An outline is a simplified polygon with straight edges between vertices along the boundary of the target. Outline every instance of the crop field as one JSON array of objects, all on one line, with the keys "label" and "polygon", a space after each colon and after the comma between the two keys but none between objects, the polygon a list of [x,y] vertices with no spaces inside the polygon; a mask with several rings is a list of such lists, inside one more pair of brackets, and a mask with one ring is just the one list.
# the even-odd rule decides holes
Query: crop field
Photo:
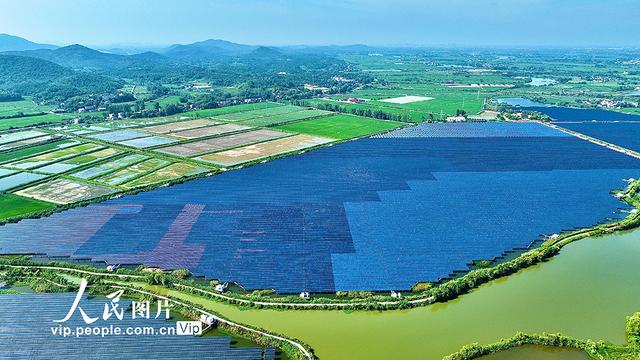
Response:
[{"label": "crop field", "polygon": [[179,156],[189,157],[201,154],[243,145],[251,143],[273,139],[289,135],[289,134],[277,131],[261,129],[247,132],[220,137],[162,148],[157,150],[161,152]]},{"label": "crop field", "polygon": [[149,136],[149,134],[142,132],[134,130],[119,130],[117,131],[97,134],[93,135],[90,135],[87,137],[99,140],[111,142],[117,142],[136,138],[147,137]]},{"label": "crop field", "polygon": [[376,104],[371,102],[365,103],[355,104],[340,102],[334,100],[322,99],[311,99],[306,102],[313,106],[321,106],[323,105],[338,106],[345,112],[356,111],[369,111],[374,112],[379,111],[400,117],[407,117],[412,123],[418,123],[429,120],[432,116],[437,119],[441,118],[440,114],[436,114],[415,110],[405,109],[388,106],[385,106],[389,104],[380,103]]},{"label": "crop field", "polygon": [[87,143],[68,147],[28,158],[5,164],[4,166],[22,169],[30,169],[41,166],[46,164],[55,162],[87,152],[102,148],[102,146],[95,144]]},{"label": "crop field", "polygon": [[131,180],[154,170],[165,166],[169,164],[169,162],[164,160],[152,158],[124,168],[93,179],[93,181],[108,185],[115,186]]},{"label": "crop field", "polygon": [[4,191],[9,190],[16,187],[28,184],[35,181],[40,180],[46,177],[46,175],[37,174],[31,173],[24,172],[20,173],[14,174],[0,178],[0,191]]},{"label": "crop field", "polygon": [[207,169],[196,167],[188,164],[180,163],[175,163],[160,169],[152,173],[122,185],[124,188],[132,188],[150,185],[156,183],[180,178],[182,177],[196,175],[207,171]]},{"label": "crop field", "polygon": [[22,196],[38,200],[60,204],[67,204],[89,199],[114,192],[109,188],[83,183],[65,179],[56,179],[41,184],[18,191],[16,194]]},{"label": "crop field", "polygon": [[393,121],[386,121],[356,116],[339,114],[331,116],[291,123],[276,127],[276,129],[293,132],[322,136],[337,139],[345,139],[369,135],[393,129],[406,124]]},{"label": "crop field", "polygon": [[7,175],[12,174],[16,172],[15,170],[11,170],[2,168],[0,168],[0,177],[6,176]]},{"label": "crop field", "polygon": [[18,101],[0,102],[0,117],[6,117],[15,116],[21,114],[27,115],[40,113],[52,110],[54,106],[46,105],[36,105],[33,101],[29,99]]},{"label": "crop field", "polygon": [[23,197],[11,194],[0,194],[0,220],[23,215],[30,213],[50,209],[53,205],[53,204]]},{"label": "crop field", "polygon": [[197,159],[222,165],[233,165],[256,160],[272,156],[325,144],[335,141],[335,139],[325,138],[317,136],[307,135],[295,135],[288,137],[269,141],[206,155],[200,157]]},{"label": "crop field", "polygon": [[48,134],[43,132],[34,130],[25,130],[27,131],[12,132],[0,134],[0,145],[31,138],[40,137]]},{"label": "crop field", "polygon": [[41,167],[36,171],[51,174],[57,174],[71,170],[84,165],[111,157],[121,153],[121,151],[113,148],[108,148],[100,150],[83,155],[82,155]]},{"label": "crop field", "polygon": [[182,138],[187,139],[194,139],[203,137],[219,135],[251,129],[251,126],[246,126],[235,124],[224,124],[220,125],[214,126],[209,127],[186,130],[177,132],[170,134],[173,136]]},{"label": "crop field", "polygon": [[54,123],[61,122],[65,120],[69,119],[69,117],[64,115],[54,114],[44,114],[42,115],[27,116],[23,117],[6,119],[0,119],[0,130],[4,130],[14,128],[18,128],[37,125]]},{"label": "crop field", "polygon": [[111,172],[120,168],[129,166],[136,163],[146,160],[149,157],[139,154],[132,154],[104,163],[95,166],[75,173],[71,174],[71,176],[81,179],[89,179],[103,175]]},{"label": "crop field", "polygon": [[138,138],[117,142],[120,144],[133,147],[142,149],[157,146],[169,144],[178,141],[177,139],[167,137],[163,136],[149,136],[151,137]]},{"label": "crop field", "polygon": [[0,146],[0,151],[6,151],[17,148],[28,146],[32,146],[37,144],[49,142],[62,137],[63,136],[55,134],[53,135],[46,135],[38,137],[21,140],[1,145]]},{"label": "crop field", "polygon": [[182,114],[183,116],[199,118],[203,118],[234,113],[273,108],[284,106],[281,104],[269,102],[259,102],[261,103],[241,104],[243,105],[228,106],[220,108],[201,110],[193,111]]},{"label": "crop field", "polygon": [[152,133],[161,134],[171,133],[183,130],[187,130],[195,128],[198,128],[215,125],[219,124],[219,122],[207,119],[193,119],[195,120],[190,120],[170,123],[157,125],[146,127],[139,129],[140,130]]},{"label": "crop field", "polygon": [[0,163],[15,160],[22,158],[32,156],[41,153],[72,146],[79,144],[77,141],[69,140],[63,140],[40,145],[37,145],[26,148],[17,149],[12,151],[4,152],[0,152]]},{"label": "crop field", "polygon": [[214,119],[221,119],[221,120],[234,122],[265,117],[269,116],[280,115],[304,110],[304,108],[296,106],[288,105],[281,105],[281,106],[265,108],[263,109],[239,112],[229,113],[221,115],[214,117]]},{"label": "crop field", "polygon": [[238,123],[243,125],[258,126],[270,126],[300,120],[317,117],[324,116],[331,114],[330,112],[321,110],[304,110],[287,113],[283,114],[261,117],[248,120],[239,121]]}]

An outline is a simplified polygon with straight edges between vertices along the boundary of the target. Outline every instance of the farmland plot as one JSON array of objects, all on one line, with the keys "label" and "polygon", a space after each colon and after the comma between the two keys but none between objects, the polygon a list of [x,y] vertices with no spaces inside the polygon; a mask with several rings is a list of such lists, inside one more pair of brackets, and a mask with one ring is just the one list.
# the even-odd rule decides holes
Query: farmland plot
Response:
[{"label": "farmland plot", "polygon": [[6,164],[6,166],[22,169],[30,169],[65,159],[87,152],[103,148],[100,145],[87,143],[50,152],[14,162]]},{"label": "farmland plot", "polygon": [[278,115],[295,112],[304,110],[304,108],[296,106],[290,105],[283,105],[281,106],[256,110],[241,112],[227,114],[216,116],[215,119],[219,119],[232,122],[252,119],[276,115]]},{"label": "farmland plot", "polygon": [[245,162],[261,159],[267,157],[290,152],[329,143],[335,141],[335,139],[325,138],[317,136],[307,135],[301,134],[252,145],[206,155],[200,157],[197,159],[222,165],[233,165]]},{"label": "farmland plot", "polygon": [[16,194],[30,198],[60,204],[67,204],[89,199],[114,192],[109,188],[83,183],[65,179],[56,179],[16,192]]},{"label": "farmland plot", "polygon": [[177,132],[170,134],[173,136],[182,138],[187,139],[192,139],[210,136],[221,135],[233,132],[241,131],[251,129],[251,127],[247,126],[240,125],[234,124],[223,124],[223,125],[187,130]]},{"label": "farmland plot", "polygon": [[268,140],[289,135],[282,132],[270,130],[257,130],[236,134],[183,144],[173,146],[159,149],[158,151],[179,156],[184,156],[188,157],[200,154],[243,145],[256,142]]},{"label": "farmland plot", "polygon": [[113,171],[142,161],[148,159],[148,157],[140,154],[134,154],[123,157],[101,164],[95,166],[75,173],[70,175],[81,179],[89,179],[103,175],[109,173]]},{"label": "farmland plot", "polygon": [[123,185],[125,188],[132,188],[149,185],[156,183],[199,174],[209,170],[184,163],[175,163],[168,166]]},{"label": "farmland plot", "polygon": [[140,130],[152,133],[159,134],[163,134],[203,127],[215,125],[219,124],[219,122],[207,119],[195,119],[193,120],[183,121],[171,123],[157,125],[146,127],[139,129]]},{"label": "farmland plot", "polygon": [[139,163],[138,163],[99,177],[93,179],[94,181],[114,186],[126,182],[156,169],[160,168],[169,164],[169,162],[164,160],[152,158]]}]

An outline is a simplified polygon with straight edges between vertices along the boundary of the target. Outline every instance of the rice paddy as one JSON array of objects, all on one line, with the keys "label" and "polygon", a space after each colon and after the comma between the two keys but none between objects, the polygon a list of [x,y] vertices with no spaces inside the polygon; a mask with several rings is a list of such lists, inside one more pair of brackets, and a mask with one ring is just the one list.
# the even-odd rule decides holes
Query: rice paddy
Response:
[{"label": "rice paddy", "polygon": [[112,189],[65,179],[56,179],[41,184],[18,191],[16,194],[22,196],[43,201],[60,204],[68,204],[112,193]]},{"label": "rice paddy", "polygon": [[393,121],[386,121],[356,116],[339,114],[341,115],[336,115],[286,124],[275,128],[286,131],[322,136],[337,139],[345,139],[369,135],[394,129],[405,124]]},{"label": "rice paddy", "polygon": [[19,159],[36,155],[42,153],[76,145],[79,144],[77,141],[67,140],[62,140],[64,141],[59,141],[38,145],[28,147],[5,152],[0,152],[0,163],[7,162]]},{"label": "rice paddy", "polygon": [[89,179],[112,172],[113,171],[148,159],[148,157],[140,154],[132,154],[96,166],[71,174],[71,176],[81,179]]},{"label": "rice paddy", "polygon": [[0,220],[21,216],[31,213],[46,210],[51,208],[53,204],[23,197],[11,194],[0,194]]},{"label": "rice paddy", "polygon": [[20,173],[14,174],[0,178],[0,192],[12,189],[17,187],[28,184],[46,177],[45,175],[24,172]]},{"label": "rice paddy", "polygon": [[199,160],[210,162],[221,165],[229,166],[257,160],[277,155],[309,148],[333,142],[336,139],[325,138],[317,136],[307,135],[296,135],[288,137],[269,141],[215,153],[198,157]]},{"label": "rice paddy", "polygon": [[87,143],[64,148],[21,160],[5,164],[5,166],[21,169],[30,169],[55,162],[87,152],[102,148],[102,146],[95,144]]},{"label": "rice paddy", "polygon": [[37,171],[52,174],[57,174],[71,170],[75,168],[114,156],[121,153],[119,150],[111,148],[108,148],[100,150],[94,152],[79,156],[66,160],[54,163],[37,169]]},{"label": "rice paddy", "polygon": [[265,108],[263,109],[239,112],[229,113],[216,116],[215,119],[234,122],[253,119],[285,114],[304,110],[304,108],[296,106],[288,105],[281,105],[281,106]]},{"label": "rice paddy", "polygon": [[246,144],[268,140],[289,135],[289,134],[273,130],[259,129],[237,134],[230,135],[177,145],[158,149],[158,151],[169,154],[180,156],[189,157],[233,147],[241,146]]},{"label": "rice paddy", "polygon": [[149,159],[121,169],[93,179],[93,181],[113,186],[121,184],[148,173],[154,170],[165,166],[169,164],[167,161],[159,159]]},{"label": "rice paddy", "polygon": [[12,132],[0,134],[0,145],[31,138],[40,137],[48,134],[43,132],[34,130],[27,130],[25,131]]},{"label": "rice paddy", "polygon": [[207,119],[194,119],[196,120],[191,120],[175,122],[170,123],[151,126],[139,129],[151,133],[164,134],[169,133],[196,128],[204,127],[219,124],[219,122],[214,121]]},{"label": "rice paddy", "polygon": [[177,141],[176,139],[162,136],[152,136],[148,137],[132,139],[119,142],[119,144],[141,149],[153,147],[163,145],[169,144]]},{"label": "rice paddy", "polygon": [[173,133],[172,132],[172,136],[187,139],[194,139],[204,137],[212,136],[221,135],[233,132],[237,132],[251,129],[252,127],[234,124],[223,124],[221,125],[201,128],[181,131]]},{"label": "rice paddy", "polygon": [[319,110],[304,110],[268,116],[261,117],[247,120],[239,121],[238,123],[243,125],[258,126],[269,126],[301,120],[305,119],[312,118],[329,115],[331,113],[327,111]]},{"label": "rice paddy", "polygon": [[178,179],[183,177],[196,175],[209,171],[206,169],[183,163],[175,163],[149,174],[122,185],[124,188],[132,188],[151,185],[156,183],[163,182],[170,180]]}]

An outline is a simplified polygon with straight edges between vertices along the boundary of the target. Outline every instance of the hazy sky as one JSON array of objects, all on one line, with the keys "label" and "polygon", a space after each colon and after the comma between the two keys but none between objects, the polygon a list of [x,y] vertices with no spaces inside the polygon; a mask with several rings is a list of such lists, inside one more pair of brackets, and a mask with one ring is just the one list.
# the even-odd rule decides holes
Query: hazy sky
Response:
[{"label": "hazy sky", "polygon": [[640,46],[640,0],[634,0],[331,0],[60,0],[0,0],[0,32],[22,36],[34,41],[60,44],[80,43],[87,45],[109,46],[115,44],[161,44],[184,43],[213,38],[252,44],[278,45],[293,44],[349,44],[360,43],[376,45],[395,44],[434,45],[515,45]]}]

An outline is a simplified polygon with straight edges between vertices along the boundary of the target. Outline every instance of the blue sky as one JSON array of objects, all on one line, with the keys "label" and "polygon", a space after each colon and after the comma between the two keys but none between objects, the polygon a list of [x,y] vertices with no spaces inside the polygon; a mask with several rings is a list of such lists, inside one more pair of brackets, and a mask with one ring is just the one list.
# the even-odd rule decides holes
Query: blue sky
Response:
[{"label": "blue sky", "polygon": [[102,0],[0,0],[0,33],[9,33],[40,42],[59,44],[79,43],[96,46],[108,46],[116,44],[161,44],[186,43],[212,38],[251,44],[279,45],[298,44],[350,44],[359,43],[375,45],[405,44],[422,45],[587,46],[640,46],[640,1],[634,0],[343,0]]}]

